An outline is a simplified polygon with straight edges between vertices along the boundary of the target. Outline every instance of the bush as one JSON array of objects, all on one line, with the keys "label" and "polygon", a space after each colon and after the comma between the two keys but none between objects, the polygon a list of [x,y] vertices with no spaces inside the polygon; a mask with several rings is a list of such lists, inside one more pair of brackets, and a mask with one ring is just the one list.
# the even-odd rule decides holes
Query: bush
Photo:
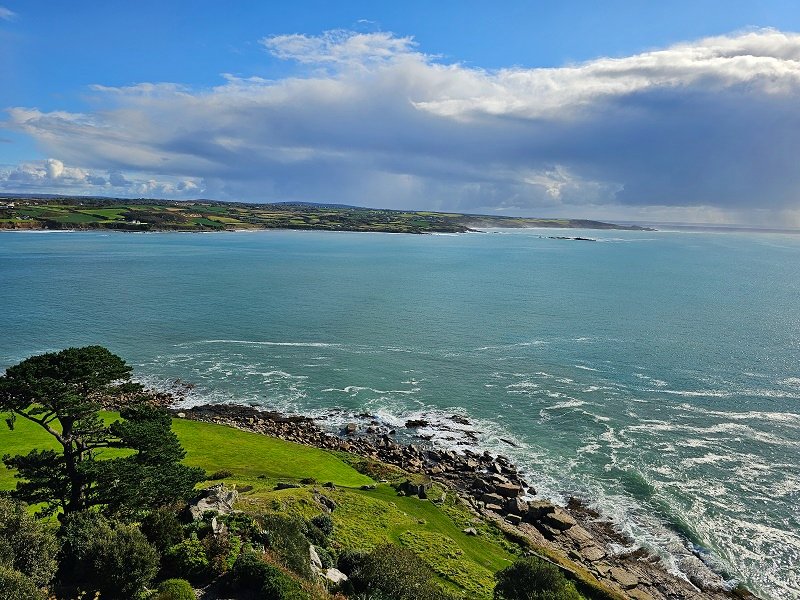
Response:
[{"label": "bush", "polygon": [[0,564],[20,572],[38,586],[45,586],[51,581],[57,567],[56,556],[58,548],[58,542],[53,532],[40,522],[29,515],[24,504],[4,497],[0,497]]},{"label": "bush", "polygon": [[349,583],[353,592],[366,594],[386,600],[441,600],[451,597],[438,585],[432,572],[419,557],[409,550],[390,544],[376,548],[362,559],[352,573]]},{"label": "bush", "polygon": [[367,553],[358,550],[348,549],[340,551],[337,562],[337,568],[349,577],[354,573],[358,566],[363,563],[367,555]]},{"label": "bush", "polygon": [[169,548],[165,554],[165,562],[168,570],[190,581],[201,581],[207,578],[210,564],[207,556],[205,547],[194,533],[192,536]]},{"label": "bush", "polygon": [[19,571],[5,566],[0,565],[0,597],[4,600],[45,600],[45,594],[30,577]]},{"label": "bush", "polygon": [[196,600],[196,595],[190,583],[183,579],[168,579],[160,583],[154,600]]},{"label": "bush", "polygon": [[219,480],[229,478],[234,474],[229,470],[222,469],[217,471],[216,471],[207,477],[207,480]]},{"label": "bush", "polygon": [[320,559],[323,568],[326,569],[333,567],[336,563],[336,562],[330,552],[326,549],[320,546],[315,546],[315,550],[317,554]]},{"label": "bush", "polygon": [[100,541],[94,548],[94,573],[97,579],[97,589],[103,598],[126,600],[137,597],[154,579],[159,569],[159,556],[155,549],[150,545],[142,532],[135,525],[118,525],[110,537]]},{"label": "bush", "polygon": [[238,536],[232,535],[224,531],[216,535],[209,535],[202,541],[209,564],[211,572],[216,576],[221,575],[228,571],[232,566],[237,558],[241,548],[241,540]]},{"label": "bush", "polygon": [[321,514],[316,516],[311,519],[311,524],[315,526],[327,537],[331,536],[333,534],[334,526],[333,520],[331,516],[327,514]]},{"label": "bush", "polygon": [[534,556],[518,560],[513,564],[498,572],[495,576],[497,583],[494,590],[494,599],[499,600],[582,600],[582,596],[577,591],[573,584],[567,580],[559,568]]},{"label": "bush", "polygon": [[174,510],[168,507],[164,507],[154,510],[146,516],[141,523],[141,529],[149,541],[158,551],[163,553],[169,548],[181,542],[184,538],[184,532],[183,527]]},{"label": "bush", "polygon": [[310,597],[302,588],[299,583],[275,566],[266,562],[263,558],[253,551],[246,551],[241,553],[232,570],[232,583],[238,590],[259,589],[261,593],[260,598],[264,600],[306,600]]},{"label": "bush", "polygon": [[113,532],[110,524],[106,518],[94,511],[81,511],[66,515],[59,531],[59,536],[61,540],[61,554],[59,568],[59,581],[65,585],[71,585],[75,587],[96,589],[94,582],[96,578],[93,562],[94,554],[96,545],[111,537]]},{"label": "bush", "polygon": [[263,540],[266,546],[276,554],[281,564],[298,574],[309,579],[312,576],[310,562],[309,542],[305,535],[307,531],[307,525],[302,519],[281,514],[269,514],[262,517]]}]

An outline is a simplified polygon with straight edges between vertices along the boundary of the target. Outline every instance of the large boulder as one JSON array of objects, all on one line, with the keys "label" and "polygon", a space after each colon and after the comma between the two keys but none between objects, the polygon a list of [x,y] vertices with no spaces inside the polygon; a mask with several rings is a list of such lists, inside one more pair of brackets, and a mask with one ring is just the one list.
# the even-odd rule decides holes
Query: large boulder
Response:
[{"label": "large boulder", "polygon": [[512,498],[517,496],[522,493],[522,489],[518,485],[501,483],[496,485],[494,489],[496,493],[507,498]]},{"label": "large boulder", "polygon": [[517,497],[507,499],[505,504],[505,508],[508,513],[522,517],[528,510],[528,503],[521,499],[523,498]]},{"label": "large boulder", "polygon": [[552,527],[561,531],[564,531],[578,524],[577,522],[573,517],[563,510],[557,507],[554,512],[546,514],[542,519],[542,522]]},{"label": "large boulder", "polygon": [[327,580],[334,584],[340,584],[348,580],[347,575],[335,568],[330,568],[325,571],[324,576]]},{"label": "large boulder", "polygon": [[234,489],[229,489],[222,483],[221,483],[206,489],[202,490],[200,499],[194,504],[189,506],[189,510],[193,519],[197,520],[201,519],[206,511],[215,511],[220,514],[230,514],[233,510],[233,506],[238,498],[238,492]]}]

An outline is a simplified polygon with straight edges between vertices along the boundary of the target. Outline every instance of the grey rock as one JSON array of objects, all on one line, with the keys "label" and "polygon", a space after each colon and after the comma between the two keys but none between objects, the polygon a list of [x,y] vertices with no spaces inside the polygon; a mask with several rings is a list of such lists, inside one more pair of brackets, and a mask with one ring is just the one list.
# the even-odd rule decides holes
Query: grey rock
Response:
[{"label": "grey rock", "polygon": [[496,504],[502,506],[505,502],[505,498],[504,498],[498,494],[492,493],[488,493],[481,496],[481,501],[487,504]]},{"label": "grey rock", "polygon": [[527,503],[518,497],[514,497],[516,498],[511,498],[506,501],[505,508],[508,513],[515,515],[522,516],[528,511],[528,507]]},{"label": "grey rock", "polygon": [[323,567],[322,562],[316,550],[314,545],[309,545],[309,552],[312,568],[315,567],[321,571]]},{"label": "grey rock", "polygon": [[546,515],[552,513],[556,510],[556,506],[550,502],[544,501],[530,501],[528,504],[528,512],[527,514],[530,519],[536,520],[540,520]]},{"label": "grey rock", "polygon": [[506,520],[513,525],[518,525],[521,523],[522,519],[520,515],[513,514],[509,514],[507,515],[506,516]]},{"label": "grey rock", "polygon": [[348,576],[335,568],[330,568],[325,571],[324,576],[327,580],[335,584],[340,584],[348,580]]},{"label": "grey rock", "polygon": [[561,509],[557,508],[554,512],[546,514],[542,519],[543,522],[548,525],[561,531],[564,531],[578,524],[573,517]]},{"label": "grey rock", "polygon": [[503,496],[508,498],[512,498],[518,496],[522,491],[520,487],[516,485],[512,484],[499,484],[495,486],[495,492]]},{"label": "grey rock", "polygon": [[619,567],[612,567],[608,573],[609,577],[619,583],[623,588],[628,589],[636,587],[639,582],[638,577],[627,571]]},{"label": "grey rock", "polygon": [[594,562],[600,560],[606,556],[606,553],[600,547],[596,546],[587,546],[586,548],[582,548],[579,553],[581,557],[590,562]]},{"label": "grey rock", "polygon": [[287,482],[280,482],[276,484],[274,489],[277,490],[294,489],[303,487],[300,484]]},{"label": "grey rock", "polygon": [[565,531],[565,535],[580,547],[582,547],[594,544],[594,539],[588,531],[579,525],[574,525]]},{"label": "grey rock", "polygon": [[234,504],[238,498],[238,491],[231,489],[227,489],[224,484],[218,484],[203,491],[203,497],[189,508],[192,517],[195,521],[201,519],[205,511],[211,510],[224,515],[232,512]]},{"label": "grey rock", "polygon": [[462,530],[466,535],[473,536],[477,536],[478,534],[477,530],[472,527],[468,527]]}]

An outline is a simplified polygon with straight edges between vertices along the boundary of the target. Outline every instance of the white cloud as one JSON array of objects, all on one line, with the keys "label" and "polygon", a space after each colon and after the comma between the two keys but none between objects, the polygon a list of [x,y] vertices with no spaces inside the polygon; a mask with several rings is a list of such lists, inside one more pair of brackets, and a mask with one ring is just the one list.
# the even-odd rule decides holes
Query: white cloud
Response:
[{"label": "white cloud", "polygon": [[140,175],[128,176],[118,171],[104,172],[96,170],[67,166],[60,160],[51,158],[44,160],[23,162],[12,168],[0,169],[0,190],[12,192],[39,193],[62,193],[85,194],[129,197],[133,196],[152,197],[168,196],[173,197],[178,196],[183,197],[202,192],[203,188],[200,182],[189,179],[166,178],[161,180],[145,179]]},{"label": "white cloud", "polygon": [[3,6],[0,6],[0,19],[8,21],[12,21],[16,19],[17,15],[18,14]]},{"label": "white cloud", "polygon": [[173,83],[141,84],[125,88],[94,87],[99,108],[83,114],[22,108],[10,108],[5,126],[26,133],[69,164],[107,173],[138,173],[137,185],[146,187],[149,180],[170,182],[163,194],[188,194],[191,181],[211,197],[259,201],[303,200],[411,208],[579,216],[677,214],[725,221],[755,210],[779,216],[800,205],[800,173],[794,160],[800,149],[800,34],[761,30],[701,40],[619,59],[603,58],[562,68],[485,70],[442,62],[417,50],[413,40],[384,33],[330,32],[316,37],[297,34],[264,38],[263,45],[275,56],[297,62],[295,76],[277,80],[228,76],[215,88],[197,91]]},{"label": "white cloud", "polygon": [[412,54],[415,44],[410,37],[399,38],[387,32],[373,33],[359,33],[343,30],[335,30],[326,32],[319,36],[310,36],[301,34],[277,35],[264,38],[260,41],[272,54],[279,58],[309,64],[333,63],[350,65],[391,60],[403,55]]}]

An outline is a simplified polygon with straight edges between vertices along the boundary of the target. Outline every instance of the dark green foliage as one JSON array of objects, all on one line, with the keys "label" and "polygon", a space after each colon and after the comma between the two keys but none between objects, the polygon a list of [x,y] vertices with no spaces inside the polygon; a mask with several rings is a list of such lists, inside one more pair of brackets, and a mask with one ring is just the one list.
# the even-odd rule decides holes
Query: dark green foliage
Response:
[{"label": "dark green foliage", "polygon": [[[122,359],[101,346],[89,346],[33,356],[8,369],[0,379],[0,411],[12,413],[7,422],[12,429],[18,416],[37,424],[58,442],[61,450],[34,450],[24,456],[3,456],[6,465],[17,470],[18,484],[13,495],[30,503],[45,503],[42,514],[53,514],[60,509],[65,514],[102,504],[110,513],[134,515],[144,510],[186,498],[204,475],[201,470],[179,464],[185,454],[171,428],[171,419],[164,410],[134,404],[140,400],[141,386],[130,381],[131,369]],[[123,419],[107,427],[98,413],[103,405],[115,399],[118,403],[124,394],[131,406],[121,410]],[[98,450],[107,447],[134,449],[133,455],[104,461],[96,460]]]},{"label": "dark green foliage", "polygon": [[230,477],[234,474],[229,470],[224,469],[216,471],[206,478],[208,480],[221,480]]},{"label": "dark green foliage", "polygon": [[136,597],[150,584],[158,572],[159,564],[159,555],[138,528],[132,525],[119,524],[112,535],[96,545],[94,549],[94,572],[98,582],[97,588],[104,599],[127,600]]},{"label": "dark green foliage", "polygon": [[198,582],[206,580],[209,575],[209,561],[205,547],[194,533],[192,536],[173,546],[167,550],[164,557],[166,566],[169,571],[189,580]]},{"label": "dark green foliage", "polygon": [[337,562],[337,569],[349,576],[353,574],[359,565],[363,563],[367,555],[366,552],[350,549],[340,551]]},{"label": "dark green foliage", "polygon": [[173,508],[165,506],[157,509],[149,513],[143,520],[140,527],[150,543],[161,553],[182,541],[184,537],[184,529]]},{"label": "dark green foliage", "polygon": [[227,526],[231,534],[240,534],[250,539],[258,530],[255,522],[252,516],[242,513],[235,512],[221,517],[222,522]]},{"label": "dark green foliage", "polygon": [[494,592],[494,599],[499,600],[582,600],[582,596],[577,591],[573,584],[566,579],[564,575],[558,567],[536,557],[528,557],[517,561],[496,574],[497,583]]},{"label": "dark green foliage", "polygon": [[21,572],[13,569],[6,566],[0,565],[0,597],[4,600],[44,600],[46,595],[36,584],[32,579]]},{"label": "dark green foliage", "polygon": [[150,508],[186,501],[193,495],[195,485],[206,477],[202,469],[184,466],[181,462],[186,455],[171,427],[171,418],[165,410],[145,405],[127,407],[120,412],[124,420],[117,421],[110,426],[110,434],[118,439],[118,446],[134,449],[135,453],[127,457],[94,462],[94,474],[98,489],[97,494],[98,503],[103,504],[110,514],[133,515]]},{"label": "dark green foliage", "polygon": [[76,589],[101,592],[103,598],[123,600],[134,597],[152,581],[158,571],[159,559],[158,554],[141,531],[133,525],[113,524],[100,514],[92,511],[82,511],[66,516],[59,533],[62,539],[62,548],[60,570],[60,580],[63,585]]},{"label": "dark green foliage", "polygon": [[336,562],[331,553],[327,549],[320,546],[315,546],[315,550],[321,562],[324,569],[327,569],[335,566]]},{"label": "dark green foliage", "polygon": [[433,572],[412,551],[390,544],[376,548],[362,559],[352,572],[351,577],[348,583],[353,593],[359,593],[385,600],[443,600],[451,597],[437,584]]},{"label": "dark green foliage", "polygon": [[241,553],[233,567],[231,580],[234,587],[239,590],[248,590],[261,589],[260,600],[306,600],[310,597],[302,588],[298,582],[275,566],[265,561],[263,557],[250,550]]},{"label": "dark green foliage", "polygon": [[111,525],[107,519],[95,511],[80,511],[66,515],[59,530],[59,535],[61,542],[58,580],[65,585],[70,585],[77,588],[92,586],[95,550],[97,544],[111,537],[112,533]]},{"label": "dark green foliage", "polygon": [[154,600],[196,600],[196,595],[190,583],[183,579],[169,579],[160,583],[157,590],[157,594]]},{"label": "dark green foliage", "polygon": [[217,576],[224,574],[232,567],[241,549],[241,539],[237,536],[235,536],[223,531],[215,535],[209,535],[202,540],[209,563],[211,573]]},{"label": "dark green foliage", "polygon": [[5,497],[0,497],[0,565],[20,572],[31,580],[35,585],[46,586],[52,579],[57,566],[55,558],[58,550],[58,542],[53,532],[44,524],[33,519],[28,513],[25,505]]},{"label": "dark green foliage", "polygon": [[321,514],[312,518],[310,522],[324,533],[325,536],[331,536],[333,533],[334,525],[333,520],[331,516],[327,514]]},{"label": "dark green foliage", "polygon": [[306,523],[302,519],[281,514],[274,513],[261,516],[262,539],[266,547],[275,553],[282,564],[299,575],[307,578],[311,577],[309,542],[306,536],[308,529]]},{"label": "dark green foliage", "polygon": [[98,413],[106,397],[137,391],[142,387],[129,381],[131,370],[122,359],[100,346],[89,346],[82,348],[73,348],[31,357],[9,368],[0,379],[0,411],[10,412],[9,426],[13,428],[14,419],[19,416],[36,423],[56,439],[62,448],[59,453],[34,451],[23,457],[3,457],[8,466],[18,469],[18,476],[27,482],[17,488],[15,496],[29,502],[47,502],[44,512],[52,514],[60,507],[65,513],[80,510],[90,505],[91,482],[86,473],[86,467],[92,460],[96,449],[108,446],[107,429]]}]

